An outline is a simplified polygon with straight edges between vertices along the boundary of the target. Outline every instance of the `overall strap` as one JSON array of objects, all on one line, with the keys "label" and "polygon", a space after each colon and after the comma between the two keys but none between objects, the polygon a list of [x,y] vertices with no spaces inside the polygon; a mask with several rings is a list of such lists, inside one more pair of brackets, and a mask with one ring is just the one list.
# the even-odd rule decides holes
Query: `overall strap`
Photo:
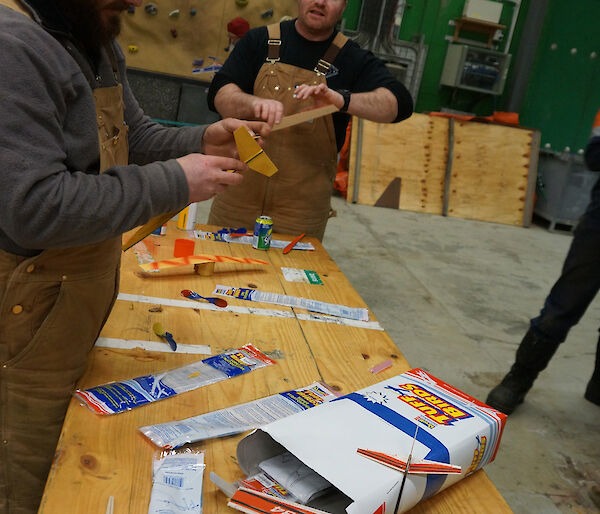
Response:
[{"label": "overall strap", "polygon": [[280,24],[278,23],[276,24],[271,24],[267,26],[268,34],[268,54],[266,60],[267,62],[274,63],[280,60],[281,33]]},{"label": "overall strap", "polygon": [[336,36],[322,58],[318,62],[314,69],[315,72],[320,75],[326,75],[331,67],[335,59],[340,51],[346,43],[349,38],[340,32],[338,32]]},{"label": "overall strap", "polygon": [[[51,33],[59,43],[60,43],[76,62],[84,75],[92,90],[96,89],[98,86],[98,80],[94,71],[91,63],[81,50],[80,51],[71,39],[60,37]],[[117,84],[121,82],[118,75],[118,67],[116,57],[111,43],[107,43],[104,48],[110,62],[114,77]]]},{"label": "overall strap", "polygon": [[[322,58],[318,62],[314,69],[315,72],[320,75],[326,75],[331,67],[335,59],[340,51],[347,42],[349,38],[339,31]],[[280,60],[281,34],[280,23],[267,25],[268,37],[268,54],[266,60],[267,62],[274,63]]]}]

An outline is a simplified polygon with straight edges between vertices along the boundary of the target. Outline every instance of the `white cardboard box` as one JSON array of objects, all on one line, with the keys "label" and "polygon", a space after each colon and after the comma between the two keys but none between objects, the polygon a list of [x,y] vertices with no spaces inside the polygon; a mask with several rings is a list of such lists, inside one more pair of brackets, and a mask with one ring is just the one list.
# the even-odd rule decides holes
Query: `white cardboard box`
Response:
[{"label": "white cardboard box", "polygon": [[258,473],[258,463],[287,450],[334,485],[336,493],[308,505],[335,514],[381,514],[394,512],[403,474],[357,454],[357,448],[398,455],[406,461],[414,441],[413,459],[426,459],[462,467],[462,473],[454,475],[408,475],[401,499],[399,512],[403,512],[472,473],[494,459],[507,417],[418,368],[398,376],[265,426],[244,438],[238,445],[237,458],[242,470],[249,475]]}]

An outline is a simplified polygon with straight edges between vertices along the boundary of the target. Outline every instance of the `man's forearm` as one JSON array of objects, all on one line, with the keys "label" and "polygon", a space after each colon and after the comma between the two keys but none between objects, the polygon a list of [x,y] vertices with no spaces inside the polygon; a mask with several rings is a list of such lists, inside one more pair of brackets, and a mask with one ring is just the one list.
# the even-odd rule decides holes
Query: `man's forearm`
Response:
[{"label": "man's forearm", "polygon": [[214,103],[217,110],[223,118],[230,117],[241,119],[255,119],[254,106],[254,101],[256,97],[243,92],[237,85],[230,83],[219,89],[215,97]]},{"label": "man's forearm", "polygon": [[390,90],[382,87],[370,92],[360,93],[352,93],[347,113],[352,115],[372,121],[382,123],[389,123],[395,120],[398,112],[398,105],[396,97]]}]

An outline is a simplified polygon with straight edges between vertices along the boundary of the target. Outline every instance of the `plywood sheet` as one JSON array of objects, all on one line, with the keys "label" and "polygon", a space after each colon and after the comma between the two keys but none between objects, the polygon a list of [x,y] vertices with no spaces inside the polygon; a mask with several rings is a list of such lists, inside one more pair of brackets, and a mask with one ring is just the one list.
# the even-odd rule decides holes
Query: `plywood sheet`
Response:
[{"label": "plywood sheet", "polygon": [[537,131],[495,124],[456,121],[454,125],[454,147],[450,188],[448,215],[450,216],[515,225],[527,225],[529,221],[526,216],[530,176],[530,165],[532,148],[538,148],[535,139]]},{"label": "plywood sheet", "polygon": [[[357,118],[353,119],[348,196],[351,202],[355,185],[358,182],[358,188],[356,201],[361,204],[394,207],[390,199],[399,188],[399,196],[396,207],[405,210],[441,214],[442,210],[446,157],[448,149],[448,120],[421,114],[415,114],[410,118],[398,124],[381,124],[362,120],[362,133],[359,138]],[[362,139],[360,155],[358,155],[358,138]]]},{"label": "plywood sheet", "polygon": [[528,226],[531,221],[540,135],[538,131],[505,125],[454,120],[450,129],[450,119],[414,113],[411,118],[398,124],[381,124],[354,119],[352,135],[348,191],[348,201],[369,205],[382,206],[443,215],[445,193],[448,207],[446,215],[450,216],[515,225]]},{"label": "plywood sheet", "polygon": [[[227,24],[231,19],[240,16],[248,20],[251,28],[279,21],[284,16],[296,16],[297,8],[297,0],[251,0],[246,7],[238,7],[234,0],[162,0],[153,2],[158,8],[158,13],[153,16],[146,13],[144,7],[146,2],[132,14],[124,13],[122,32],[118,39],[126,54],[128,66],[148,71],[164,73],[207,81],[212,79],[213,73],[192,74],[192,64],[195,59],[204,59],[204,64],[209,65],[214,62],[213,56],[222,64],[229,54],[225,49],[228,45]],[[273,16],[265,19],[260,15],[269,9],[273,9]],[[128,53],[128,45],[138,46],[137,53]],[[181,12],[178,17],[170,17],[169,13],[177,9]],[[177,37],[172,37],[171,28],[177,31]],[[192,9],[196,10],[194,17],[190,13]]]}]

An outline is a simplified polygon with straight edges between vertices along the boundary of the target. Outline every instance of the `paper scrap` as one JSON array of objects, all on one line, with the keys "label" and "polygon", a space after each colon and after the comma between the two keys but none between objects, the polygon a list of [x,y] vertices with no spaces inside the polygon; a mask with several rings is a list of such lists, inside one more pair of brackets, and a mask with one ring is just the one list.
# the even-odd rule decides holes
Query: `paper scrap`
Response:
[{"label": "paper scrap", "polygon": [[282,272],[286,281],[293,282],[307,283],[311,284],[320,285],[324,285],[320,277],[317,272],[313,270],[309,270],[294,268],[281,267]]},{"label": "paper scrap", "polygon": [[[171,349],[162,342],[139,340],[130,340],[110,338],[101,337],[96,340],[95,346],[98,347],[124,349],[129,349],[140,348],[148,351],[163,352],[172,353]],[[212,355],[211,347],[206,345],[202,345],[180,344],[177,349],[177,353]]]}]

